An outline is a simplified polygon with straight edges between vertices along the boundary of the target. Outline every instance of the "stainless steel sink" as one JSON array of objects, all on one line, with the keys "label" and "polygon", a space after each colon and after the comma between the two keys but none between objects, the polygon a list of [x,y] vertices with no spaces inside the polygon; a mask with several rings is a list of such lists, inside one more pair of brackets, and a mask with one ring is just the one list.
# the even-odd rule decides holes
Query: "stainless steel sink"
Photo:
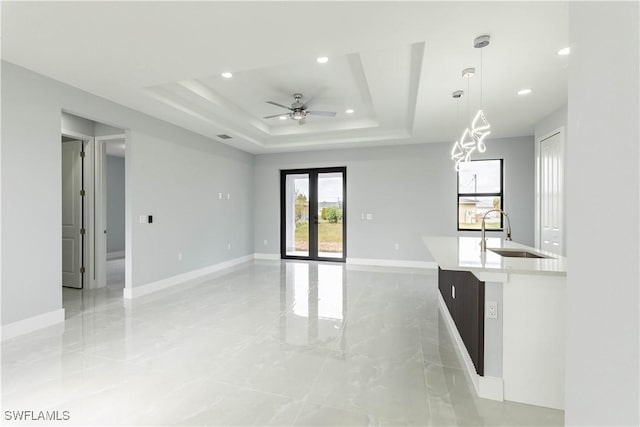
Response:
[{"label": "stainless steel sink", "polygon": [[524,250],[516,249],[493,249],[489,248],[487,249],[501,256],[506,257],[529,258],[545,259],[550,257],[543,255]]}]

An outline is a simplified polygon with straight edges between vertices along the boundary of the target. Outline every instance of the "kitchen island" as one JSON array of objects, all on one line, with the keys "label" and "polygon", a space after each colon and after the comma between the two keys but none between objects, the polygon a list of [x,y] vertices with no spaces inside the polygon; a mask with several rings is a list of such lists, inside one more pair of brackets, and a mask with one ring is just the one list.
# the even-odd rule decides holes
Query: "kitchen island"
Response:
[{"label": "kitchen island", "polygon": [[[479,237],[422,237],[439,268],[440,309],[453,334],[479,397],[520,402],[559,409],[564,409],[564,359],[566,303],[566,258],[499,238],[487,238],[487,252],[481,252]],[[502,256],[492,250],[503,250]],[[522,257],[526,251],[531,258]]]}]

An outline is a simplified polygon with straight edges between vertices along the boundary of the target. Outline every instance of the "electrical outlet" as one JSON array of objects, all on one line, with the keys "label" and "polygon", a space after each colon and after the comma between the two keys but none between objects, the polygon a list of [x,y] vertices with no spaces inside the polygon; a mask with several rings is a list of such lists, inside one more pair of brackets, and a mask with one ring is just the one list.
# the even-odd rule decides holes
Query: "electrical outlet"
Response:
[{"label": "electrical outlet", "polygon": [[182,261],[183,257],[183,255],[180,251],[180,253],[178,253],[178,260],[181,261]]},{"label": "electrical outlet", "polygon": [[264,243],[265,246],[267,246],[268,242],[266,239],[265,239],[263,243]]},{"label": "electrical outlet", "polygon": [[231,198],[231,194],[229,193],[227,193],[227,199],[230,200]]},{"label": "electrical outlet", "polygon": [[497,319],[498,317],[498,308],[497,301],[487,301],[486,304],[486,317],[488,318]]},{"label": "electrical outlet", "polygon": [[231,250],[231,243],[228,243],[227,248],[229,250]]},{"label": "electrical outlet", "polygon": [[455,286],[453,285],[451,286],[452,290],[452,298],[455,299]]},{"label": "electrical outlet", "polygon": [[399,243],[395,243],[394,246],[394,247],[396,251],[399,250],[400,246]]},{"label": "electrical outlet", "polygon": [[366,215],[366,219],[369,220],[373,220],[373,214],[371,213],[367,213]]},{"label": "electrical outlet", "polygon": [[365,213],[361,213],[361,220],[365,220]]},{"label": "electrical outlet", "polygon": [[223,195],[222,194],[220,191],[218,194],[218,198],[221,200]]}]

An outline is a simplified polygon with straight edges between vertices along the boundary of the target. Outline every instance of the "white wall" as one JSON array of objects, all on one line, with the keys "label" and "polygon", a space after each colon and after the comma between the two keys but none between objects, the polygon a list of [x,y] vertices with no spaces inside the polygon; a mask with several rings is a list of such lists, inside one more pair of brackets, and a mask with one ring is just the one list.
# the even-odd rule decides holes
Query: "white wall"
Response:
[{"label": "white wall", "polygon": [[[253,253],[253,157],[246,153],[3,61],[2,66],[2,144],[1,148],[2,222],[2,325],[61,309],[61,162],[60,135],[62,110],[127,130],[127,180],[131,180],[127,193],[130,228],[127,245],[133,256],[134,269],[130,273],[129,283],[133,287]],[[214,204],[211,197],[219,191],[230,192],[235,199],[225,204]],[[153,214],[157,221],[150,225],[137,223],[140,214]],[[177,261],[178,249],[186,255],[181,263]],[[226,250],[229,239],[233,242],[232,251]]]},{"label": "white wall", "polygon": [[125,159],[122,157],[110,156],[106,156],[107,205],[106,209],[107,213],[107,253],[124,252],[125,248]]},{"label": "white wall", "polygon": [[638,2],[571,2],[570,7],[570,42],[567,163],[568,238],[571,244],[569,252],[567,334],[566,404],[565,421],[566,425],[640,425],[639,352],[639,230],[639,143],[639,23],[640,13]]},{"label": "white wall", "polygon": [[[279,254],[279,170],[307,167],[347,166],[347,258],[355,258],[433,261],[420,238],[425,235],[478,235],[479,232],[456,232],[457,199],[456,176],[450,156],[451,143],[368,148],[257,155],[255,162],[255,250],[259,253]],[[505,209],[511,218],[514,240],[529,245],[533,245],[534,211],[534,145],[533,136],[487,141],[487,151],[481,158],[505,158]],[[374,220],[360,220],[363,213],[373,213]],[[394,243],[400,243],[400,250],[394,250]]]}]

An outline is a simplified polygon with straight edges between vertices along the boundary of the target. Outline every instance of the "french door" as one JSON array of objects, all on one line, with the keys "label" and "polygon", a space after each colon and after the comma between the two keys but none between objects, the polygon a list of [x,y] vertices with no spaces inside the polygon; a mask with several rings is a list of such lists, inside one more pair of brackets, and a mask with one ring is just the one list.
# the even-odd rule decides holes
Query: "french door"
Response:
[{"label": "french door", "polygon": [[345,262],[346,256],[346,167],[326,168],[281,170],[281,257],[288,259],[301,259]]}]

